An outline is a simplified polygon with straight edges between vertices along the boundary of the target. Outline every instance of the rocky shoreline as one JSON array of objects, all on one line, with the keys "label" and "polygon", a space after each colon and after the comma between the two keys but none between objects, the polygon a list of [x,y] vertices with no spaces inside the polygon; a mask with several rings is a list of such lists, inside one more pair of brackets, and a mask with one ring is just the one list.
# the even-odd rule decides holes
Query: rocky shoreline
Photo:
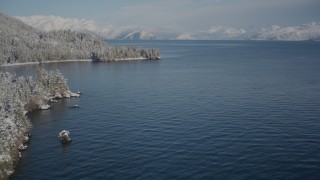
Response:
[{"label": "rocky shoreline", "polygon": [[80,97],[80,94],[72,93],[67,85],[66,80],[60,72],[49,72],[42,70],[38,70],[35,80],[30,77],[17,77],[14,75],[7,73],[0,73],[0,152],[0,179],[8,179],[10,175],[14,172],[14,169],[22,155],[20,151],[26,150],[30,137],[31,123],[26,114],[34,110],[50,108],[50,103],[54,102],[58,99],[76,97]]}]

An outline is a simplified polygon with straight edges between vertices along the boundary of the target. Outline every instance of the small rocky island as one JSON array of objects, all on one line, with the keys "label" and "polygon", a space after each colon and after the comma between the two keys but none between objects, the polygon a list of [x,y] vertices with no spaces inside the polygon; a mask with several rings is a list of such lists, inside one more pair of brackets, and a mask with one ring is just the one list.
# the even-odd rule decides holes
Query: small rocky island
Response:
[{"label": "small rocky island", "polygon": [[12,172],[20,157],[22,157],[21,151],[27,150],[31,135],[29,132],[31,127],[30,121],[25,113],[46,107],[50,107],[49,104],[58,98],[62,98],[79,97],[80,95],[70,91],[65,78],[59,71],[51,71],[49,72],[44,70],[38,69],[34,78],[30,77],[18,77],[9,73],[0,72],[0,179],[7,179]]},{"label": "small rocky island", "polygon": [[61,143],[66,144],[71,143],[72,140],[71,139],[69,136],[70,134],[70,132],[66,130],[62,130],[59,134],[59,136],[58,136],[60,139]]}]

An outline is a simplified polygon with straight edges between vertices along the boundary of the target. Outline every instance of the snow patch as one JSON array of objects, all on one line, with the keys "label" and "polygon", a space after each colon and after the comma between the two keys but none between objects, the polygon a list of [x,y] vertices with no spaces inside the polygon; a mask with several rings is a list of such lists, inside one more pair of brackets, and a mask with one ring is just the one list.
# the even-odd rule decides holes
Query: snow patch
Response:
[{"label": "snow patch", "polygon": [[176,37],[175,39],[178,40],[194,40],[198,39],[192,36],[192,35],[188,33],[183,33],[185,34],[182,34]]},{"label": "snow patch", "polygon": [[42,110],[46,110],[50,109],[51,106],[49,105],[41,105],[40,109]]}]

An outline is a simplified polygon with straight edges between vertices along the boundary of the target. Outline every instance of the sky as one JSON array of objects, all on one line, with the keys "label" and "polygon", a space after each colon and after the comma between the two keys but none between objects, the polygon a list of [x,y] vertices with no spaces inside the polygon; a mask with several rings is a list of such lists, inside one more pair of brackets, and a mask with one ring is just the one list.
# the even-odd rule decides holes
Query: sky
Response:
[{"label": "sky", "polygon": [[242,28],[253,27],[260,28],[274,25],[283,26],[292,26],[304,24],[311,22],[320,22],[320,0],[89,0],[8,0],[0,0],[0,12],[12,16],[52,15],[67,18],[81,18],[89,20],[94,20],[103,23],[107,23],[118,26],[137,26],[155,28],[163,28],[190,31],[200,31],[204,29],[209,29],[213,26],[222,26]]}]

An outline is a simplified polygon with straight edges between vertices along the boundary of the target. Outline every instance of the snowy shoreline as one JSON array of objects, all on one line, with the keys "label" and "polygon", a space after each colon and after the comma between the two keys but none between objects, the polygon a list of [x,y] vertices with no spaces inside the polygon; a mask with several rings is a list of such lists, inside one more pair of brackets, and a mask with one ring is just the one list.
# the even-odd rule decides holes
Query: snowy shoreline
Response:
[{"label": "snowy shoreline", "polygon": [[89,59],[71,59],[69,60],[57,60],[42,62],[43,63],[36,62],[32,62],[20,63],[4,64],[0,65],[0,67],[5,67],[16,66],[27,65],[42,64],[56,63],[65,62],[90,62],[93,60]]},{"label": "snowy shoreline", "polygon": [[66,98],[79,98],[81,94],[71,92],[64,76],[58,71],[47,71],[39,69],[35,79],[31,77],[18,77],[7,72],[0,72],[0,98],[0,175],[0,179],[9,179],[10,175],[14,173],[15,168],[23,156],[22,150],[23,151],[27,150],[31,135],[30,133],[32,125],[31,121],[27,115],[27,112],[31,112],[37,110],[46,110],[50,108],[50,104],[55,102],[59,99]]},{"label": "snowy shoreline", "polygon": [[122,61],[135,60],[148,60],[148,59],[143,57],[139,57],[137,58],[128,58],[116,59],[113,61]]},{"label": "snowy shoreline", "polygon": [[[15,66],[30,65],[43,64],[56,63],[73,62],[94,62],[93,60],[89,59],[70,59],[68,60],[59,60],[47,61],[39,63],[40,62],[30,62],[20,63],[4,64],[0,65],[0,67],[8,67]],[[123,61],[140,60],[148,60],[148,58],[140,57],[136,58],[126,58],[116,59],[105,61],[98,61],[100,62],[104,62],[119,61]]]},{"label": "snowy shoreline", "polygon": [[[0,89],[2,91],[6,90],[6,93],[11,92],[9,89],[15,89],[22,84],[21,88],[26,88],[16,92],[23,92],[25,93],[15,95],[16,91],[9,93],[12,97],[19,98],[13,101],[6,100],[7,96],[0,97],[0,108],[9,106],[5,102],[11,102],[10,107],[18,107],[18,105],[11,105],[16,102],[20,102],[19,111],[11,111],[10,109],[1,114],[0,115],[0,120],[7,123],[0,123],[0,140],[1,144],[5,144],[5,146],[0,147],[0,179],[7,178],[14,173],[14,169],[17,165],[22,155],[20,151],[28,148],[24,141],[29,133],[32,125],[30,119],[26,116],[26,112],[30,112],[34,110],[46,110],[50,108],[50,104],[57,101],[56,99],[76,97],[80,97],[80,93],[72,93],[69,89],[67,82],[59,71],[53,72],[48,72],[44,70],[40,70],[36,74],[42,77],[39,79],[46,82],[49,81],[58,80],[59,83],[50,82],[49,84],[59,84],[59,87],[55,88],[44,83],[44,84],[40,81],[24,78],[19,78],[9,73],[0,72],[2,77],[4,77],[3,81],[0,81],[2,87],[8,87],[4,89]],[[94,60],[88,59],[71,59],[69,60],[58,60],[42,62],[46,64],[50,63],[71,62],[95,62]],[[129,61],[149,60],[149,58],[141,57],[135,58],[126,58],[112,59],[104,61],[96,61],[99,62],[106,62]],[[43,64],[38,62],[28,62],[24,63],[2,64],[0,67],[20,66],[25,65],[32,65]],[[32,94],[30,83],[34,81],[34,88],[38,88],[37,92],[44,92],[44,94]],[[49,78],[52,77],[57,77],[57,76],[61,78]],[[18,119],[17,121],[13,121],[14,119]],[[18,122],[19,124],[14,124]],[[53,88],[55,89],[48,89]]]}]

